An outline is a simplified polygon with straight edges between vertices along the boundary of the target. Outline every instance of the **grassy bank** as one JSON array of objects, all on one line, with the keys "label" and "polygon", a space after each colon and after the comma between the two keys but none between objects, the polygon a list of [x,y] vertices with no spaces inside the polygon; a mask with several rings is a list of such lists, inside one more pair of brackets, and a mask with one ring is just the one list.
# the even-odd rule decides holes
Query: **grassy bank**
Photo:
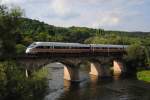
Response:
[{"label": "grassy bank", "polygon": [[33,74],[33,78],[39,80],[46,78],[47,78],[48,74],[48,68],[46,67],[44,67],[40,69],[39,70],[34,72]]},{"label": "grassy bank", "polygon": [[148,71],[144,70],[146,71],[139,71],[137,74],[137,78],[140,80],[147,81],[145,82],[150,82],[150,70]]}]

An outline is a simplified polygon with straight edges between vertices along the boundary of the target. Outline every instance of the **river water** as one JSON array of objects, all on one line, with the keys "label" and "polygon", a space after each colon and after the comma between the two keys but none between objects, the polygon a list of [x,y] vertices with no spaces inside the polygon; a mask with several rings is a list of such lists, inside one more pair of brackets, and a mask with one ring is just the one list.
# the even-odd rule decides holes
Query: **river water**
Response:
[{"label": "river water", "polygon": [[80,74],[81,82],[79,83],[71,83],[63,79],[63,67],[61,64],[57,63],[49,65],[48,64],[49,74],[48,76],[49,80],[49,93],[45,98],[45,100],[150,100],[150,83],[145,83],[147,82],[140,81],[134,78],[128,77],[123,77],[121,78],[117,76],[115,76],[111,78],[107,78],[101,79],[97,77],[93,76],[91,76],[88,74],[88,70],[84,69],[85,68],[81,69]]}]

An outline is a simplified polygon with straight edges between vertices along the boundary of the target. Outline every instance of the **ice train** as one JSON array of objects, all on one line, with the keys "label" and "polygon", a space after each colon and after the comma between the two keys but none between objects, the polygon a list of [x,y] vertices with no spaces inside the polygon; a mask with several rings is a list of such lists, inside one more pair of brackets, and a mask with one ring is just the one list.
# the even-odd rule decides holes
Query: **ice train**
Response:
[{"label": "ice train", "polygon": [[96,44],[86,44],[76,43],[72,43],[56,42],[33,42],[32,44],[27,47],[26,52],[28,54],[33,54],[48,53],[92,53],[107,52],[124,52],[125,50],[128,46],[126,45],[112,45]]}]

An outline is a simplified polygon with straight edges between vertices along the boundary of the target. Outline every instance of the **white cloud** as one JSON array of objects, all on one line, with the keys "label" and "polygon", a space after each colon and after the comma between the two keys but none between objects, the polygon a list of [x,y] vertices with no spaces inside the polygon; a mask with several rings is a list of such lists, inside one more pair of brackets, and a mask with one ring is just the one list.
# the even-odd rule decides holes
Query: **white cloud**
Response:
[{"label": "white cloud", "polygon": [[129,1],[133,4],[140,5],[144,3],[146,1],[144,0],[131,0]]},{"label": "white cloud", "polygon": [[9,3],[9,0],[0,0],[1,5],[2,4],[6,4]]},{"label": "white cloud", "polygon": [[71,13],[71,11],[70,7],[68,3],[69,3],[69,0],[52,0],[51,5],[52,9],[54,10],[56,14],[63,16],[65,16],[67,14]]},{"label": "white cloud", "polygon": [[1,0],[1,3],[4,4],[19,4],[25,1],[23,0]]},{"label": "white cloud", "polygon": [[117,17],[112,17],[107,16],[103,17],[103,18],[99,20],[99,23],[103,25],[115,25],[119,23],[119,18]]}]

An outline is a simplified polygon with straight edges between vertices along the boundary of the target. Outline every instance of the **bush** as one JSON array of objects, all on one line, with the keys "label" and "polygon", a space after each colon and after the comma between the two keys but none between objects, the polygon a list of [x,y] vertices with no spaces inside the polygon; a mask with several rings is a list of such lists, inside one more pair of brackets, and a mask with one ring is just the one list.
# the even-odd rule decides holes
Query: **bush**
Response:
[{"label": "bush", "polygon": [[127,55],[124,56],[124,60],[127,67],[128,71],[133,71],[137,69],[139,67],[145,67],[146,65],[146,58],[145,47],[144,49],[141,45],[137,44],[134,44],[130,46],[127,48]]},{"label": "bush", "polygon": [[137,77],[140,81],[141,80],[145,81],[150,82],[150,71],[141,71],[137,73]]},{"label": "bush", "polygon": [[0,62],[0,100],[10,100],[8,99],[15,100],[42,100],[46,94],[47,92],[48,85],[47,80],[43,75],[43,77],[33,78],[37,76],[26,78],[25,73],[25,69],[22,67],[17,65],[16,62],[12,61],[6,61],[4,62]]},{"label": "bush", "polygon": [[25,46],[21,44],[17,44],[16,47],[16,52],[17,54],[21,54],[25,53],[26,47]]}]

